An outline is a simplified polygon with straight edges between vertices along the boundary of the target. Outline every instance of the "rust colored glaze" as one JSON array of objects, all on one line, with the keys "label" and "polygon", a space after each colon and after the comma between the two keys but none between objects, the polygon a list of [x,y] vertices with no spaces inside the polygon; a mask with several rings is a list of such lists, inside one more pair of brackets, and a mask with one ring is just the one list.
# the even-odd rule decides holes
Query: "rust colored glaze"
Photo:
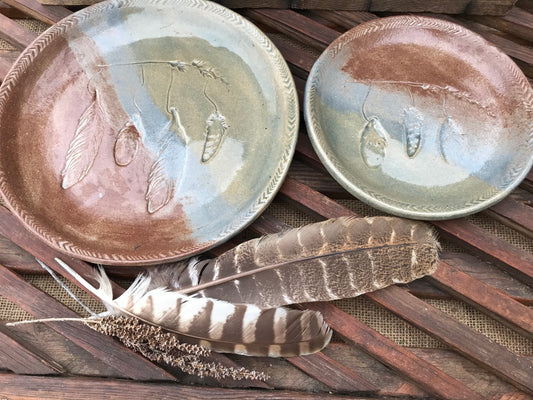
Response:
[{"label": "rust colored glaze", "polygon": [[319,157],[331,174],[351,193],[372,205],[393,214],[416,219],[450,219],[475,213],[499,201],[521,182],[533,162],[531,151],[533,132],[533,93],[527,79],[509,57],[474,33],[456,24],[433,18],[414,16],[397,16],[370,21],[347,32],[334,41],[315,63],[306,86],[305,115],[311,140]]},{"label": "rust colored glaze", "polygon": [[[231,11],[214,3],[183,0],[178,11],[173,1],[118,0],[102,3],[80,11],[54,25],[25,50],[5,79],[0,90],[0,189],[7,205],[28,229],[48,244],[68,255],[96,263],[122,265],[146,265],[181,259],[197,254],[225,241],[245,227],[267,207],[282,183],[294,151],[298,128],[298,105],[292,77],[280,54],[259,30]],[[197,24],[198,19],[214,26],[208,32]],[[233,40],[241,34],[247,41]]]},{"label": "rust colored glaze", "polygon": [[[10,189],[14,198],[23,199],[28,209],[47,225],[49,231],[72,243],[83,241],[85,257],[91,261],[102,261],[88,254],[120,254],[123,259],[134,259],[145,254],[164,254],[168,252],[169,245],[184,249],[198,247],[198,243],[190,239],[191,231],[186,217],[179,204],[156,215],[147,215],[144,189],[152,160],[151,156],[141,151],[128,167],[128,171],[115,165],[114,155],[112,151],[117,127],[108,123],[102,125],[103,133],[101,148],[106,150],[98,153],[90,173],[79,183],[66,190],[62,188],[60,171],[64,168],[65,158],[72,135],[79,121],[81,113],[92,100],[88,87],[89,81],[63,38],[57,38],[39,57],[39,69],[29,70],[24,76],[25,85],[15,87],[10,96],[11,104],[23,104],[20,108],[11,107],[12,113],[4,113],[2,126],[11,126],[13,131],[23,133],[16,136],[9,136],[0,150],[3,164],[10,166],[9,173]],[[127,120],[127,115],[117,105],[114,110],[115,121]],[[36,127],[42,127],[48,134],[38,135]],[[111,264],[124,261],[110,259],[104,261]],[[72,104],[79,104],[75,111],[69,111]],[[29,229],[40,235],[31,225],[26,224]],[[62,76],[58,77],[57,71],[61,71]],[[143,260],[147,263],[157,260]]]}]

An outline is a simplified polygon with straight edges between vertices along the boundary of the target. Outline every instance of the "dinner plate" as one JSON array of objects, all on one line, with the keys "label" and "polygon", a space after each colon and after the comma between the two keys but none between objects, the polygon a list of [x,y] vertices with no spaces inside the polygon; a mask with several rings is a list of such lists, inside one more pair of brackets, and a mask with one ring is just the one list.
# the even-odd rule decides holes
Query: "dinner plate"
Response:
[{"label": "dinner plate", "polygon": [[372,21],[358,26],[341,36],[328,47],[314,65],[307,82],[304,107],[308,131],[315,150],[328,170],[339,183],[356,197],[383,211],[401,216],[418,219],[449,219],[475,213],[499,201],[518,185],[531,168],[533,139],[533,93],[528,81],[511,59],[476,34],[456,24],[434,18],[414,16],[397,16]]},{"label": "dinner plate", "polygon": [[237,14],[215,3],[193,0],[127,0],[104,2],[77,12],[50,28],[24,51],[4,81],[0,93],[0,188],[6,203],[30,231],[60,251],[85,260],[107,264],[149,264],[185,258],[215,246],[243,229],[267,207],[282,183],[294,151],[298,127],[298,103],[292,77],[280,53],[261,31]]}]

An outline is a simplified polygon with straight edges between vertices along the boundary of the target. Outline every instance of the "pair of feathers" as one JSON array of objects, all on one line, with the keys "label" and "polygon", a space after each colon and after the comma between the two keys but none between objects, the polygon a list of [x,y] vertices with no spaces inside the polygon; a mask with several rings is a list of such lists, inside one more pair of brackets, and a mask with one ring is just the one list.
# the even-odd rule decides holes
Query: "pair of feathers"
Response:
[{"label": "pair of feathers", "polygon": [[111,284],[102,268],[97,278],[100,288],[93,287],[61,260],[57,260],[64,268],[102,301],[111,314],[132,316],[176,334],[183,340],[201,345],[215,351],[260,356],[286,357],[309,354],[320,350],[328,344],[332,333],[319,312],[283,307],[288,305],[307,302],[324,301],[352,297],[397,283],[406,283],[432,273],[437,267],[439,246],[431,228],[425,223],[390,217],[360,218],[340,217],[248,241],[214,259],[202,260],[196,258],[159,267],[139,276],[120,297],[113,299]]}]

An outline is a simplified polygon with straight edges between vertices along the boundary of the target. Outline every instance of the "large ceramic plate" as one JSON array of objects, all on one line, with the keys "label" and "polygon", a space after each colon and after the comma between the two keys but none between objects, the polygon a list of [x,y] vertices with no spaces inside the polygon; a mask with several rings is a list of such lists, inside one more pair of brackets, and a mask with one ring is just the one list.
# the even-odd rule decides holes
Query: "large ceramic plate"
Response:
[{"label": "large ceramic plate", "polygon": [[291,75],[279,52],[257,28],[236,14],[216,4],[193,0],[133,0],[104,2],[76,13],[45,32],[23,53],[5,80],[0,93],[0,187],[7,204],[31,231],[59,250],[86,260],[111,264],[148,264],[190,256],[222,242],[246,226],[267,206],[281,184],[294,151],[298,121],[297,99]]},{"label": "large ceramic plate", "polygon": [[373,21],[354,28],[332,43],[315,64],[308,79],[305,98],[305,117],[312,142],[319,156],[332,175],[352,194],[375,207],[393,214],[417,219],[447,219],[474,213],[502,199],[525,177],[532,164],[533,128],[533,93],[527,80],[514,63],[504,54],[477,35],[455,24],[431,18],[408,16],[400,16]]}]

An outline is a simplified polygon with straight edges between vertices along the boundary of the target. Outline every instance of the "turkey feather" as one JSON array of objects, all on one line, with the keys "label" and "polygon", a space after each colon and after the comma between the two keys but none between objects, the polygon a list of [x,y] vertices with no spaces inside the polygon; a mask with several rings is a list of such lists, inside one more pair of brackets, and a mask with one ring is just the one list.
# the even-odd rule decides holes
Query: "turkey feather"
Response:
[{"label": "turkey feather", "polygon": [[[244,242],[213,260],[203,260],[187,270],[197,272],[197,277],[184,274],[174,275],[167,284],[185,293],[195,293],[201,296],[216,298],[231,302],[255,304],[260,307],[267,308],[296,303],[331,300],[352,297],[397,283],[407,283],[434,272],[438,263],[439,246],[431,227],[423,222],[391,217],[358,218],[350,217],[340,217]],[[171,277],[167,272],[162,274]]]},{"label": "turkey feather", "polygon": [[201,260],[197,258],[159,266],[138,277],[122,295],[113,300],[110,281],[101,267],[97,280],[100,287],[93,287],[61,260],[56,260],[87,289],[101,299],[112,315],[132,316],[176,334],[183,340],[204,346],[215,351],[252,355],[288,357],[316,352],[323,348],[331,339],[331,331],[318,312],[285,308],[281,306],[297,303],[330,300],[352,297],[397,283],[406,283],[433,272],[438,262],[438,245],[433,230],[422,222],[390,217],[361,218],[341,217],[244,242],[214,259]]},{"label": "turkey feather", "polygon": [[229,352],[246,355],[282,357],[289,357],[313,353],[320,350],[329,343],[332,333],[319,312],[307,310],[279,309],[262,309],[252,304],[234,304],[221,300],[184,295],[165,286],[153,288],[151,275],[140,275],[124,293],[117,298],[113,299],[111,284],[102,267],[96,279],[99,283],[99,288],[95,288],[60,259],[55,260],[88,290],[101,300],[112,315],[118,316],[122,315],[135,317],[146,323],[157,326],[174,333],[182,340],[203,346],[218,352]]}]

